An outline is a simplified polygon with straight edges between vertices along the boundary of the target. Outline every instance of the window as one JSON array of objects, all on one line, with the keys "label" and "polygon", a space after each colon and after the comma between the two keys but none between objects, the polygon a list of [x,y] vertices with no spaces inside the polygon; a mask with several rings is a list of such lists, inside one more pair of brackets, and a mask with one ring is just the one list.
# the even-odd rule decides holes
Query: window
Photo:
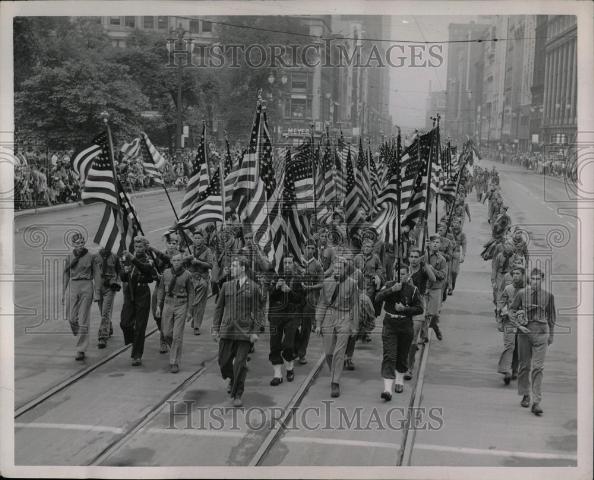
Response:
[{"label": "window", "polygon": [[143,25],[145,29],[154,29],[154,17],[150,16],[146,16],[144,17],[143,18]]},{"label": "window", "polygon": [[166,30],[167,28],[168,22],[168,18],[165,16],[159,16],[158,19],[157,23],[159,31],[160,30]]},{"label": "window", "polygon": [[306,99],[300,99],[292,98],[291,101],[291,117],[295,119],[302,119],[306,118],[306,109],[307,103]]},{"label": "window", "polygon": [[208,21],[202,21],[202,31],[208,33],[212,32],[212,23]]},{"label": "window", "polygon": [[121,20],[120,17],[116,17],[112,16],[111,18],[110,16],[110,25],[120,25]]},{"label": "window", "polygon": [[199,21],[197,20],[190,20],[190,33],[194,33],[198,34],[199,32]]},{"label": "window", "polygon": [[124,16],[125,22],[125,26],[127,27],[134,28],[135,26],[135,17],[131,16],[126,16],[125,18]]},{"label": "window", "polygon": [[307,73],[298,73],[296,72],[292,74],[292,88],[295,89],[303,89],[303,90],[307,89]]}]

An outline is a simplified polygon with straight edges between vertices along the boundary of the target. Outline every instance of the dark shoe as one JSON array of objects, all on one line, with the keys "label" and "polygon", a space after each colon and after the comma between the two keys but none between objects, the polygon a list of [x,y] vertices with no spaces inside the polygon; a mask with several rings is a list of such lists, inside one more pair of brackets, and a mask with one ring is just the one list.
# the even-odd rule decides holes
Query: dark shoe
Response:
[{"label": "dark shoe", "polygon": [[237,397],[233,399],[233,407],[242,407],[243,405],[243,403],[240,397]]},{"label": "dark shoe", "polygon": [[275,377],[271,380],[270,385],[273,386],[277,386],[284,382],[282,378]]},{"label": "dark shoe", "polygon": [[178,373],[179,371],[179,366],[176,364],[172,364],[170,368],[171,373]]},{"label": "dark shoe", "polygon": [[200,335],[200,329],[198,328],[194,328],[194,335]]},{"label": "dark shoe", "polygon": [[534,403],[532,406],[531,411],[534,415],[539,416],[543,414],[543,410],[540,406],[539,403]]},{"label": "dark shoe", "polygon": [[512,372],[512,374],[511,379],[513,380],[517,380],[518,376],[517,377],[517,372]]},{"label": "dark shoe", "polygon": [[411,380],[413,378],[413,374],[411,370],[408,370],[404,375],[404,379],[407,380]]},{"label": "dark shoe", "polygon": [[525,408],[528,408],[530,405],[530,396],[528,395],[524,395],[521,402],[521,406]]},{"label": "dark shoe", "polygon": [[304,358],[306,357],[301,357],[298,359],[298,363],[301,365],[304,365],[308,363],[306,359]]},{"label": "dark shoe", "polygon": [[505,385],[509,385],[511,380],[511,375],[508,373],[507,372],[504,376],[504,381]]},{"label": "dark shoe", "polygon": [[385,391],[381,393],[380,397],[384,400],[386,401],[390,401],[392,398],[392,396],[390,392],[387,392]]},{"label": "dark shoe", "polygon": [[404,389],[404,386],[400,384],[395,384],[395,393],[402,393]]},{"label": "dark shoe", "polygon": [[295,376],[294,371],[295,370],[287,370],[286,374],[287,376],[287,380],[288,382],[292,382],[293,381]]},{"label": "dark shoe", "polygon": [[347,359],[344,363],[344,368],[349,371],[351,371],[355,370],[355,367],[351,359]]},{"label": "dark shoe", "polygon": [[132,366],[140,366],[141,364],[141,359],[137,358],[134,358],[132,361]]},{"label": "dark shoe", "polygon": [[451,296],[453,292],[453,291],[452,289],[448,289],[447,294],[447,295]]},{"label": "dark shoe", "polygon": [[74,336],[77,336],[79,332],[79,327],[78,323],[70,323],[71,330]]},{"label": "dark shoe", "polygon": [[166,342],[162,341],[160,344],[160,352],[161,354],[165,354],[168,353],[168,346]]},{"label": "dark shoe", "polygon": [[99,349],[103,349],[106,348],[106,340],[104,339],[99,339],[98,343],[98,347]]},{"label": "dark shoe", "polygon": [[363,336],[362,341],[364,343],[370,343],[372,340],[370,336],[367,333]]},{"label": "dark shoe", "polygon": [[332,398],[336,398],[340,396],[340,388],[338,383],[331,383],[331,396]]},{"label": "dark shoe", "polygon": [[75,355],[75,360],[78,361],[83,361],[85,358],[85,353],[83,352],[77,352],[76,357]]}]

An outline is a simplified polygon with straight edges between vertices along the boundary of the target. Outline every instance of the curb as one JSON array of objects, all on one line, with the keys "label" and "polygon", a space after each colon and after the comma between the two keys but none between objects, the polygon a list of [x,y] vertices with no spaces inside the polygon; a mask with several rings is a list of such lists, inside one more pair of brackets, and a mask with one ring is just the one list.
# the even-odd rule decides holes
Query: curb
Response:
[{"label": "curb", "polygon": [[[22,216],[32,215],[69,209],[86,205],[81,201],[76,202],[43,207],[38,208],[14,211],[14,218]],[[137,192],[128,195],[129,197],[134,198],[140,198],[146,196],[150,196],[158,194],[163,192],[162,188],[157,188],[145,191]]]}]

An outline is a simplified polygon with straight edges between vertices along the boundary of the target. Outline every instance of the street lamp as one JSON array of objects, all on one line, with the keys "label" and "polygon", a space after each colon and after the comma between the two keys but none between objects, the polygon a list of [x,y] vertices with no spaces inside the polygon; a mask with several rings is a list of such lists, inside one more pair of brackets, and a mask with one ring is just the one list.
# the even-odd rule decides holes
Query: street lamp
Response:
[{"label": "street lamp", "polygon": [[[181,148],[182,126],[183,121],[182,114],[182,76],[184,64],[181,60],[177,62],[177,111],[176,134],[176,156],[178,160],[181,160]],[[184,45],[184,37],[185,31],[180,23],[175,31],[172,29],[170,33],[174,33],[177,34],[177,41],[180,45]],[[175,62],[175,54],[177,51],[175,47],[176,40],[174,38],[172,46],[172,42],[168,41],[167,48],[170,54],[173,53]],[[189,38],[190,56],[192,52],[192,39]],[[187,52],[185,45],[183,50]]]}]

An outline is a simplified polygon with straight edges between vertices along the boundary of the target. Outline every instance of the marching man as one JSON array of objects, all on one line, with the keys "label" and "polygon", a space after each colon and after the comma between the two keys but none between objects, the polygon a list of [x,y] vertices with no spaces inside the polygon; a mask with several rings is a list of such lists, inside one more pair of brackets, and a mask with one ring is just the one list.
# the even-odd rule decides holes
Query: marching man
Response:
[{"label": "marching man", "polygon": [[358,331],[359,315],[359,296],[357,282],[352,278],[347,270],[347,263],[344,257],[338,257],[334,263],[333,276],[325,279],[323,285],[316,313],[316,334],[322,335],[324,348],[326,356],[326,361],[330,369],[331,379],[331,396],[335,398],[340,396],[340,388],[339,384],[344,366],[345,353],[349,337]]},{"label": "marching man", "polygon": [[98,291],[94,292],[93,278],[95,277],[93,255],[85,248],[86,240],[82,234],[77,232],[72,237],[73,253],[68,257],[63,274],[62,305],[65,305],[67,298],[66,315],[74,336],[78,335],[76,360],[82,362],[85,358],[85,352],[88,347],[89,341],[90,313],[93,300],[99,301]]},{"label": "marching man", "polygon": [[120,267],[118,258],[112,253],[102,248],[94,258],[94,276],[96,295],[95,299],[98,304],[101,316],[101,322],[98,334],[98,348],[102,349],[106,347],[108,338],[113,334],[112,319],[112,313],[114,300],[116,292],[121,291],[121,286],[119,281]]},{"label": "marching man", "polygon": [[[172,373],[178,373],[181,358],[183,337],[185,323],[191,319],[191,307],[193,303],[194,289],[191,275],[183,266],[182,255],[178,253],[171,258],[171,267],[164,272],[158,288],[157,297],[156,316],[161,318],[162,335],[170,350],[170,369]],[[164,306],[161,312],[161,305]]]}]

